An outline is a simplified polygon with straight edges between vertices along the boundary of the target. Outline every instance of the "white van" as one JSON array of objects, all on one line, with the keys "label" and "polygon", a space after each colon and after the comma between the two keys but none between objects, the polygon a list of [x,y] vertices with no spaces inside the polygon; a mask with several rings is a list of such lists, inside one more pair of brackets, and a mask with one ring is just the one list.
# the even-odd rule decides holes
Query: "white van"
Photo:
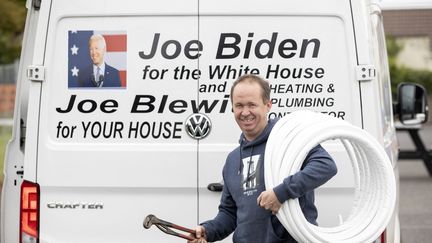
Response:
[{"label": "white van", "polygon": [[[260,1],[220,0],[216,1],[166,0],[153,1],[133,0],[27,0],[28,11],[18,81],[13,136],[6,151],[1,217],[1,242],[181,242],[178,238],[164,234],[155,228],[149,230],[143,229],[143,219],[150,214],[189,228],[216,215],[220,194],[222,168],[227,153],[237,146],[240,131],[234,121],[229,96],[230,84],[243,73],[258,74],[271,82],[273,108],[269,114],[270,118],[280,117],[295,110],[305,109],[317,111],[343,119],[366,130],[380,141],[391,159],[397,177],[397,149],[384,35],[379,7],[367,1],[339,0],[276,0]],[[336,160],[339,173],[316,192],[320,226],[337,225],[348,216],[352,203],[354,185],[352,171],[343,149],[331,140],[323,144]],[[89,37],[95,34],[104,36],[106,44],[105,63],[114,69],[120,80],[119,85],[84,85],[79,81],[91,61],[88,47]],[[405,120],[423,122],[425,111],[425,103],[419,108],[400,104],[397,113]],[[399,222],[397,210],[379,242],[399,242]],[[424,101],[421,87],[405,85],[407,102]]]}]

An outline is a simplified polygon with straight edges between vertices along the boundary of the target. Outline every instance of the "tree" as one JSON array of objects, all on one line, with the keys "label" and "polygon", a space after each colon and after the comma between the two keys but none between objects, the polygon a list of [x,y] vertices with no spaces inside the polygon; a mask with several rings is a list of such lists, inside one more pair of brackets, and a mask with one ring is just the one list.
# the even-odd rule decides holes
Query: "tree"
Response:
[{"label": "tree", "polygon": [[11,63],[18,58],[20,55],[22,39],[25,22],[26,15],[26,11],[25,4],[26,0],[0,0],[0,64],[4,64]]}]

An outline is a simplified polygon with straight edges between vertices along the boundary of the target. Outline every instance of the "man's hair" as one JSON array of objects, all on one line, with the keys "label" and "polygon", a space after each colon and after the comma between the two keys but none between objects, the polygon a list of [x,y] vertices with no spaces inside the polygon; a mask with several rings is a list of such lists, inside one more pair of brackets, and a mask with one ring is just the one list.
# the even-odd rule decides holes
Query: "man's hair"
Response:
[{"label": "man's hair", "polygon": [[106,48],[106,42],[104,37],[100,34],[94,34],[90,37],[89,42],[89,46],[91,41],[96,41],[100,44],[98,45],[102,45],[103,48]]},{"label": "man's hair", "polygon": [[234,89],[238,84],[243,82],[256,83],[260,86],[261,90],[261,96],[264,104],[270,100],[270,89],[269,82],[260,77],[261,76],[251,74],[247,74],[241,76],[233,83],[231,88],[230,95],[231,102],[233,102],[233,93]]}]

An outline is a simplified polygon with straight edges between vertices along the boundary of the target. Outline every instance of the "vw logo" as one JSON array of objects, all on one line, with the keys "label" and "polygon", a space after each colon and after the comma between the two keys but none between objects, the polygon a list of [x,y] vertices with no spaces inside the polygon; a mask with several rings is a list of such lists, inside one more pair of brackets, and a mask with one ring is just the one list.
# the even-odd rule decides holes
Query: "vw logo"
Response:
[{"label": "vw logo", "polygon": [[188,117],[186,121],[185,126],[187,132],[189,136],[195,139],[202,139],[204,138],[210,133],[211,129],[211,122],[209,118],[205,115],[200,113],[195,113]]}]

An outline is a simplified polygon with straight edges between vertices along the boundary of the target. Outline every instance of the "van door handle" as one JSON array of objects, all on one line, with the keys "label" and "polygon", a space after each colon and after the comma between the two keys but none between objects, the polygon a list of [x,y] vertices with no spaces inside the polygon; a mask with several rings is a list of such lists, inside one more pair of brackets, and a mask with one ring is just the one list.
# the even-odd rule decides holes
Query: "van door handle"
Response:
[{"label": "van door handle", "polygon": [[221,192],[223,189],[223,183],[210,183],[207,187],[208,190],[214,192]]}]

